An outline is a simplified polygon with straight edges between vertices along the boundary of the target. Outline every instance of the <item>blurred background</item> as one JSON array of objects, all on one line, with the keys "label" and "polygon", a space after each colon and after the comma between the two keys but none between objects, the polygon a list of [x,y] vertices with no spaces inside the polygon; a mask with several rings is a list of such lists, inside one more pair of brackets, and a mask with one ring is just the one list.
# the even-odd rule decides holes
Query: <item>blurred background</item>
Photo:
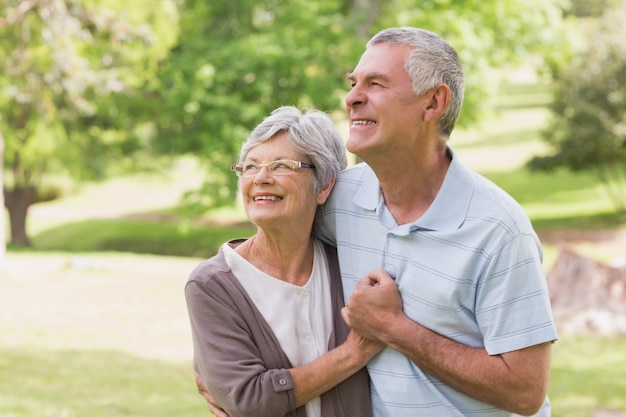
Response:
[{"label": "blurred background", "polygon": [[550,392],[554,416],[626,416],[626,43],[626,0],[498,0],[385,0],[0,0],[0,144],[5,221],[0,223],[0,413],[0,417],[210,416],[195,388],[191,367],[191,341],[182,289],[192,268],[230,238],[248,236],[253,231],[236,200],[237,182],[229,167],[250,130],[275,108],[284,104],[330,112],[343,135],[347,134],[342,100],[349,86],[344,75],[353,69],[370,36],[388,26],[417,26],[439,33],[459,51],[466,73],[466,98],[460,121],[449,142],[463,162],[507,190],[527,211],[544,245],[544,264],[561,338],[554,346]]}]

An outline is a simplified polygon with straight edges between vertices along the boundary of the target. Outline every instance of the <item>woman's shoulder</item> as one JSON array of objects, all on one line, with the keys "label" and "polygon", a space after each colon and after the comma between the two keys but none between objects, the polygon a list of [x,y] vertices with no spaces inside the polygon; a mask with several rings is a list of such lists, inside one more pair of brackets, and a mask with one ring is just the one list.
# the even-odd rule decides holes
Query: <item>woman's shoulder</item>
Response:
[{"label": "woman's shoulder", "polygon": [[226,251],[231,250],[246,240],[243,238],[241,239],[233,239],[223,244],[215,255],[202,262],[195,267],[189,275],[188,282],[196,282],[202,284],[207,284],[211,281],[218,281],[226,279],[231,280],[232,272],[226,258]]}]

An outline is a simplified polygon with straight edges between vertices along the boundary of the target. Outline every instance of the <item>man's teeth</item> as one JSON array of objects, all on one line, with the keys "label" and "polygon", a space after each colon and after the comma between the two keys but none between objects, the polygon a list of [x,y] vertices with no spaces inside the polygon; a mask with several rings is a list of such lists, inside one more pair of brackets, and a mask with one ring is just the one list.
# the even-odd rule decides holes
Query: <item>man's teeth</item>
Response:
[{"label": "man's teeth", "polygon": [[372,125],[376,124],[376,122],[367,120],[355,120],[353,123],[353,125]]},{"label": "man's teeth", "polygon": [[256,196],[258,197],[254,197],[254,201],[265,200],[276,201],[281,200],[281,198],[277,196]]}]

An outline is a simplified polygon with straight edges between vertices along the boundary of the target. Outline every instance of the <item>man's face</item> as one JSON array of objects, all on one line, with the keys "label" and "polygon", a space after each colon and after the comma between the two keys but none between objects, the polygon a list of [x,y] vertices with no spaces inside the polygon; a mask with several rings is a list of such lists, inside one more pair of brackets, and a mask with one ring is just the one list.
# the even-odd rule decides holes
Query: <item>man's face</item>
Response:
[{"label": "man's face", "polygon": [[347,94],[345,100],[346,109],[350,124],[350,133],[346,148],[366,161],[373,157],[380,157],[386,152],[400,152],[420,137],[421,117],[427,104],[425,98],[414,94],[410,77],[404,68],[404,63],[412,48],[406,45],[379,44],[371,47],[365,51],[353,72],[348,75],[352,88]]}]

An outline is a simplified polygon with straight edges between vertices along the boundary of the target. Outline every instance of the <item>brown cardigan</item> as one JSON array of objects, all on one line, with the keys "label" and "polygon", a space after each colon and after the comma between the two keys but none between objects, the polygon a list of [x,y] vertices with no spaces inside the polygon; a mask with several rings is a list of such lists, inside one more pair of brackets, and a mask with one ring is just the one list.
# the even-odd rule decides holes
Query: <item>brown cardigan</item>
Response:
[{"label": "brown cardigan", "polygon": [[[212,395],[225,411],[232,417],[246,416],[263,417],[306,417],[305,407],[295,408],[294,382],[288,369],[293,367],[271,329],[242,286],[228,267],[222,248],[217,255],[197,266],[191,274],[185,287],[185,293],[191,324],[196,369]],[[357,373],[321,396],[323,417],[368,417],[372,415],[369,391],[369,377],[364,367]],[[329,350],[344,342],[349,331],[340,313],[344,300],[335,248],[325,245],[329,267],[333,313],[333,329],[328,346]],[[239,244],[244,240],[236,240],[230,242]]]}]

